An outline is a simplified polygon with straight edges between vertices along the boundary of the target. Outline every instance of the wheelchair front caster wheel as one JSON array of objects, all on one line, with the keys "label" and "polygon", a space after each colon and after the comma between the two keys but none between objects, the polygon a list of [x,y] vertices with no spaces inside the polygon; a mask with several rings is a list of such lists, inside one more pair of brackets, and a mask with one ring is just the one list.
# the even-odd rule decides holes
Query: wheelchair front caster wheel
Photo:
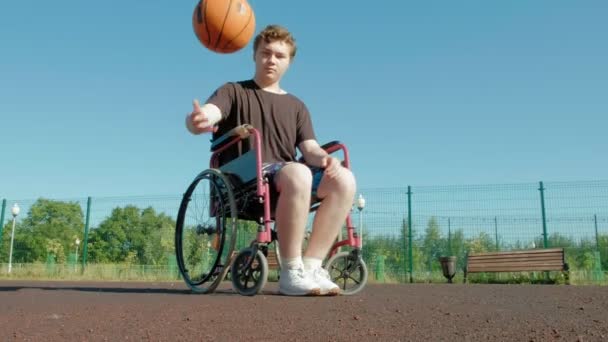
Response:
[{"label": "wheelchair front caster wheel", "polygon": [[268,275],[268,262],[262,251],[258,250],[254,255],[254,249],[250,247],[244,249],[237,255],[232,264],[231,271],[231,278],[233,287],[235,291],[242,295],[251,296],[255,295],[261,291],[266,284]]},{"label": "wheelchair front caster wheel", "polygon": [[348,252],[339,252],[329,259],[325,267],[329,274],[332,281],[340,287],[342,295],[352,295],[361,291],[367,283],[368,277],[368,271],[365,263],[363,259]]}]

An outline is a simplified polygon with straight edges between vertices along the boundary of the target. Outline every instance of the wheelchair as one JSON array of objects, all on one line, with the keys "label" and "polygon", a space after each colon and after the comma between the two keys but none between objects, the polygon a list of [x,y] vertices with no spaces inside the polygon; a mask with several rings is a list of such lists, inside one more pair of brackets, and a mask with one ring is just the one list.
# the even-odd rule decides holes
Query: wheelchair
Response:
[{"label": "wheelchair", "polygon": [[[253,126],[246,124],[237,127],[212,141],[210,167],[196,176],[183,195],[176,222],[175,246],[178,268],[183,279],[193,293],[212,293],[223,280],[227,278],[229,271],[233,289],[241,295],[253,296],[261,291],[267,283],[269,271],[267,257],[272,243],[280,266],[280,257],[276,230],[272,228],[274,221],[272,208],[276,201],[270,182],[262,170],[261,135]],[[356,231],[349,213],[345,224],[347,233],[345,239],[338,238],[332,247],[324,265],[331,278],[340,288],[343,295],[356,294],[366,286],[369,272],[361,254],[362,238]],[[248,246],[239,251],[234,251],[237,234],[237,225],[240,220],[253,221],[257,223],[256,237]],[[219,165],[221,153],[232,146],[246,140],[252,148],[234,160]],[[341,142],[334,141],[322,146],[330,155],[341,150],[343,155],[342,166],[350,168],[348,150]],[[314,212],[321,203],[313,198],[310,211]]]}]

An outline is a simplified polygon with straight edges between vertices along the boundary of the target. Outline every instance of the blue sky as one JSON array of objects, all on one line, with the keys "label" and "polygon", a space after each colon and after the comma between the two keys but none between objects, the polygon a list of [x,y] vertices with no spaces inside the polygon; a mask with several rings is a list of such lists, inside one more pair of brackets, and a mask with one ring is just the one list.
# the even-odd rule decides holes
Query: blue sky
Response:
[{"label": "blue sky", "polygon": [[[486,184],[607,179],[608,123],[608,4],[604,1],[382,1],[378,2],[326,1],[290,1],[250,0],[257,19],[256,33],[267,24],[279,23],[293,31],[299,45],[298,55],[281,85],[308,103],[319,141],[342,140],[350,149],[353,168],[361,189],[413,185]],[[4,1],[0,6],[0,149],[0,198],[24,199],[181,194],[195,175],[209,165],[209,136],[191,136],[184,127],[184,118],[194,97],[204,101],[213,90],[225,82],[247,79],[253,75],[252,46],[228,56],[206,51],[193,34],[190,17],[197,1],[120,1]]]}]

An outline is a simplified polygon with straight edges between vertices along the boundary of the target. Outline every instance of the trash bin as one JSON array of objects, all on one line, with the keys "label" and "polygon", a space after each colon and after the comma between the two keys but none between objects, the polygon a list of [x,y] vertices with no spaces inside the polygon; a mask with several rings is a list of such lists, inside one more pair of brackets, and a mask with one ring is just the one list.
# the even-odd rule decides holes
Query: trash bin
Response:
[{"label": "trash bin", "polygon": [[448,283],[452,283],[452,279],[455,275],[456,271],[456,256],[448,256],[444,257],[440,257],[439,259],[444,277],[446,277],[448,281]]}]

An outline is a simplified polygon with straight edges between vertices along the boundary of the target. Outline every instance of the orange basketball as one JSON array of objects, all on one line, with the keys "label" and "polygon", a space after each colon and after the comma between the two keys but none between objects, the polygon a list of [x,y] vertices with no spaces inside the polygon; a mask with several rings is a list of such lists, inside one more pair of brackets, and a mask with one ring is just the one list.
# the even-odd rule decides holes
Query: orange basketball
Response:
[{"label": "orange basketball", "polygon": [[246,0],[200,0],[195,9],[193,15],[193,28],[196,35],[200,42],[207,48],[215,52],[222,53],[233,53],[245,47],[252,37],[255,30],[255,16],[252,9]]}]

